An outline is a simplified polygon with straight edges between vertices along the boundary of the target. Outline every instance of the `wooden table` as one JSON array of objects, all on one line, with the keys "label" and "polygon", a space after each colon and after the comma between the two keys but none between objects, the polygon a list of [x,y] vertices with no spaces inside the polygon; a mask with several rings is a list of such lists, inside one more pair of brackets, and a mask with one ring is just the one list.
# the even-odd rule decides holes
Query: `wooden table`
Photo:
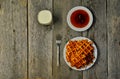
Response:
[{"label": "wooden table", "polygon": [[[0,79],[120,79],[120,0],[0,0]],[[91,39],[96,43],[98,50],[98,57],[97,61],[93,67],[85,71],[76,71],[69,68],[65,62],[63,58],[63,50],[64,46],[68,40],[72,38],[78,36],[83,36],[87,37]],[[86,6],[93,12],[94,16],[94,23],[90,29],[86,31],[82,32],[76,32],[68,27],[66,20],[66,16],[69,10],[74,7],[79,5]],[[54,21],[52,25],[50,26],[44,26],[39,24],[37,20],[37,15],[39,11],[45,9],[51,10],[54,16]],[[60,67],[56,67],[56,42],[55,44],[57,34],[60,34],[62,37],[62,41],[60,49]]]}]

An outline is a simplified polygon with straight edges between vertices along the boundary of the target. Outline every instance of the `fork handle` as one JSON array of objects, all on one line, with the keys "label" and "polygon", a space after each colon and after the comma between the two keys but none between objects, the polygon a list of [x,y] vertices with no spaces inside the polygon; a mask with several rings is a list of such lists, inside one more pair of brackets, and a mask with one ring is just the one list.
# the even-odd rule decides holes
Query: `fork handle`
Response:
[{"label": "fork handle", "polygon": [[57,65],[59,68],[59,64],[60,60],[59,58],[60,56],[59,57],[60,53],[60,45],[57,45]]}]

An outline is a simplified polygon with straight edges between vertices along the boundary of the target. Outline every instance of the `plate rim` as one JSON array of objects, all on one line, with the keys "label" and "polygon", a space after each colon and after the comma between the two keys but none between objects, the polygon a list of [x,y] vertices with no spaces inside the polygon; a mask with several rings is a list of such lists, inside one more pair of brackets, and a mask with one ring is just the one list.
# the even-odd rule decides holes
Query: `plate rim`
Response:
[{"label": "plate rim", "polygon": [[[86,70],[92,67],[95,63],[97,59],[97,54],[98,56],[97,51],[98,51],[96,46],[94,42],[88,38],[79,36],[80,37],[75,37],[69,40],[65,45],[63,51],[63,56],[64,60],[69,67],[75,70],[81,71]],[[67,62],[66,57],[66,46],[69,42],[71,40],[82,40],[83,39],[87,39],[88,41],[92,41],[93,43],[93,45],[92,45],[94,48],[94,53],[95,59],[92,61],[94,62],[88,65],[83,68],[78,69],[75,67],[71,67],[69,62]]]}]

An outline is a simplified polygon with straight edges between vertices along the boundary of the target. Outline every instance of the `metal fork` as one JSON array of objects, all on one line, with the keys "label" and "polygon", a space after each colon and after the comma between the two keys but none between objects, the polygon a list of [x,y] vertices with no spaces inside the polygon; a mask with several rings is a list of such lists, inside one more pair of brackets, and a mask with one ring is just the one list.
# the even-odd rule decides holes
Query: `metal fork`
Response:
[{"label": "metal fork", "polygon": [[61,39],[61,35],[59,33],[56,37],[56,41],[57,49],[57,66],[59,66],[60,62],[60,49]]}]

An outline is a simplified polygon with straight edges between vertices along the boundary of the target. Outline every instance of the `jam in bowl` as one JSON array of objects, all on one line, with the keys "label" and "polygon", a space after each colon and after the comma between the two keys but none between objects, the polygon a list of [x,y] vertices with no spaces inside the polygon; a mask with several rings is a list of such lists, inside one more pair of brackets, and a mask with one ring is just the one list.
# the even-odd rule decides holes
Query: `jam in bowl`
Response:
[{"label": "jam in bowl", "polygon": [[84,31],[88,29],[92,24],[93,20],[93,18],[92,14],[88,8],[82,6],[78,6],[73,8],[68,12],[67,18],[67,22],[70,27],[71,28],[76,31]]}]

